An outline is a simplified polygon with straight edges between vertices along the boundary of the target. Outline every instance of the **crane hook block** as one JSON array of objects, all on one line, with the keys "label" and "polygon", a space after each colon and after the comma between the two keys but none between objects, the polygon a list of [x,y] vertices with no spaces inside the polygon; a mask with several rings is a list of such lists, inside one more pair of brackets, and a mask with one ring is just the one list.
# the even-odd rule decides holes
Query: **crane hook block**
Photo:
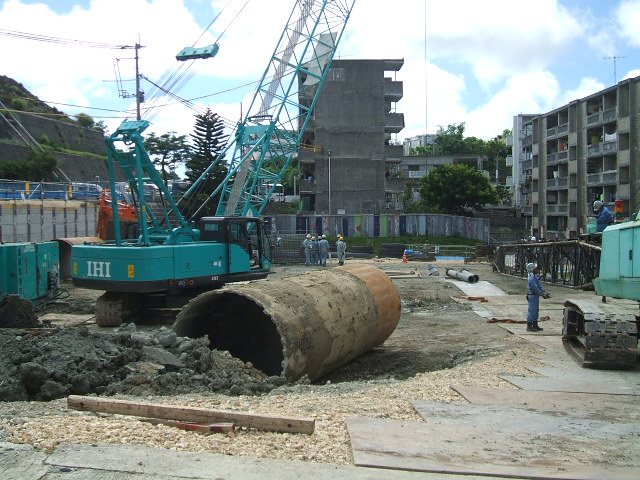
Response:
[{"label": "crane hook block", "polygon": [[203,47],[198,48],[194,47],[184,47],[176,56],[177,61],[184,61],[194,59],[204,59],[214,57],[218,53],[219,47],[218,43],[217,43]]}]

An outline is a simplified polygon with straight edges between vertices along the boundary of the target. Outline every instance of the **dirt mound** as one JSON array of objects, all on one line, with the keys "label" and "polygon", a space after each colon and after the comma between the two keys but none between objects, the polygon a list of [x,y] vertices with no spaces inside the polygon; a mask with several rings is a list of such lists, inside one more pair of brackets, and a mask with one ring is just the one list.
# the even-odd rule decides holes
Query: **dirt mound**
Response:
[{"label": "dirt mound", "polygon": [[178,336],[172,331],[164,327],[147,334],[131,324],[112,331],[96,333],[85,327],[72,328],[0,329],[0,401],[49,400],[73,394],[85,395],[92,393],[103,395],[122,394],[145,395],[169,395],[198,392],[215,392],[230,395],[251,395],[262,394],[286,383],[282,377],[269,377],[252,366],[233,357],[229,353],[210,349],[206,338],[193,339]]},{"label": "dirt mound", "polygon": [[0,328],[32,328],[41,326],[38,320],[34,309],[31,303],[27,300],[22,299],[17,295],[5,295],[0,298]]}]

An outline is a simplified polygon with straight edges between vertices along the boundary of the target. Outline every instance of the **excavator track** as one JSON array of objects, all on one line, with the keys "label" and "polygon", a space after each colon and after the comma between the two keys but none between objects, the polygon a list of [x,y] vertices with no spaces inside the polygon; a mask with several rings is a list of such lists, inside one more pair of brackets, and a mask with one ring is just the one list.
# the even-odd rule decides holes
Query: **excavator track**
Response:
[{"label": "excavator track", "polygon": [[140,301],[140,295],[130,293],[112,292],[106,292],[96,299],[95,317],[95,321],[98,326],[105,327],[116,327],[127,321],[142,310],[144,303]]},{"label": "excavator track", "polygon": [[633,314],[614,305],[569,299],[565,302],[563,318],[563,344],[572,357],[583,367],[605,369],[627,369],[634,368],[636,364],[638,339],[638,318]]},{"label": "excavator track", "polygon": [[153,324],[173,324],[182,307],[191,299],[207,289],[191,289],[170,295],[166,292],[154,293],[118,292],[108,291],[97,298],[94,318],[97,325],[103,327],[117,327],[123,323],[138,322]]}]

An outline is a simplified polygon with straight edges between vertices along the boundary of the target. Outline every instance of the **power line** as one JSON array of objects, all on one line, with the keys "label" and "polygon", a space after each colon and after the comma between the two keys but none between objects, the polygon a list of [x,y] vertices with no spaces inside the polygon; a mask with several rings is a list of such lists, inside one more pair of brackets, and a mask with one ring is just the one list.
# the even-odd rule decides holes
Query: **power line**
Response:
[{"label": "power line", "polygon": [[0,35],[3,35],[26,40],[40,41],[41,42],[81,46],[93,48],[118,49],[127,49],[134,48],[133,46],[125,45],[119,45],[102,42],[98,42],[65,38],[49,36],[5,29],[0,29]]}]

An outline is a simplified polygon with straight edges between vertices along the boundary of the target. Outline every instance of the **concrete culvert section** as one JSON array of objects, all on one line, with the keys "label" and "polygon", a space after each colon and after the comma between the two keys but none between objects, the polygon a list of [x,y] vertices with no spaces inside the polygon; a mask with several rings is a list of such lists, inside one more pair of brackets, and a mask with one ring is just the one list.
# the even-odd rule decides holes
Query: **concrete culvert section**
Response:
[{"label": "concrete culvert section", "polygon": [[174,325],[177,335],[193,337],[209,336],[211,349],[225,350],[269,375],[280,375],[292,382],[305,375],[314,380],[364,353],[385,341],[395,329],[400,317],[400,299],[397,289],[388,276],[377,268],[366,265],[356,264],[316,271],[279,279],[275,278],[241,285],[234,285],[200,295],[183,308]]}]

